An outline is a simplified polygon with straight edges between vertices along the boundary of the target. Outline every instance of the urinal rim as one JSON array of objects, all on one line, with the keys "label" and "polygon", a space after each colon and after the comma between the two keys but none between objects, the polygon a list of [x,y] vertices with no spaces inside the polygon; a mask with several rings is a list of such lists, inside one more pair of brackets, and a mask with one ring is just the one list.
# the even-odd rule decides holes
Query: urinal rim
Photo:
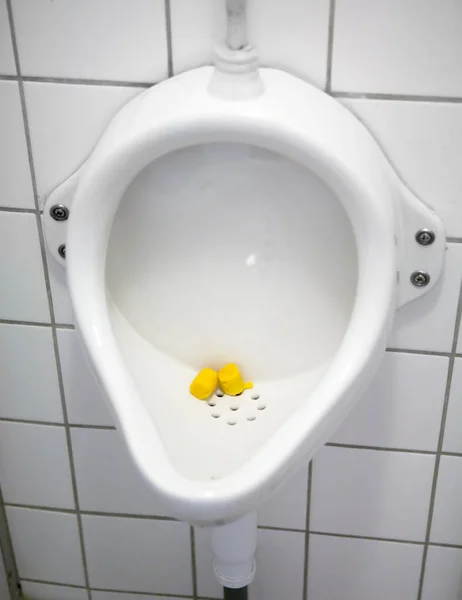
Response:
[{"label": "urinal rim", "polygon": [[[385,161],[377,164],[377,170],[391,186],[385,195],[389,203],[371,196],[372,190],[349,171],[348,164],[318,146],[310,147],[308,138],[280,123],[263,136],[261,129],[268,117],[258,116],[258,110],[246,115],[232,113],[225,107],[213,114],[196,107],[187,114],[173,112],[162,124],[148,125],[144,131],[127,135],[109,148],[97,149],[86,165],[80,178],[69,223],[67,256],[69,284],[77,323],[91,360],[107,394],[119,425],[124,431],[137,465],[151,483],[171,505],[175,514],[190,521],[206,521],[228,519],[255,507],[263,495],[262,485],[269,489],[276,473],[293,468],[294,460],[286,464],[285,455],[302,455],[307,432],[303,424],[303,408],[290,418],[262,449],[235,473],[223,479],[205,483],[189,480],[177,473],[148,425],[150,418],[140,398],[135,416],[134,405],[123,398],[135,399],[138,395],[133,382],[126,371],[109,320],[104,287],[105,253],[116,208],[125,189],[146,164],[169,151],[195,143],[232,141],[252,142],[271,150],[281,150],[287,156],[311,159],[309,167],[333,188],[343,203],[346,189],[354,197],[351,206],[360,213],[361,231],[355,230],[360,267],[358,292],[352,316],[343,342],[328,371],[335,377],[336,386],[325,376],[314,394],[323,400],[309,417],[312,423],[321,422],[334,403],[339,407],[326,427],[333,428],[335,420],[341,420],[361,382],[372,374],[385,348],[385,337],[395,310],[396,268],[395,261],[393,184]],[[314,427],[318,440],[309,440],[312,448],[324,441],[325,431]],[[163,482],[153,477],[152,455],[156,455],[156,470],[163,469]],[[353,355],[355,368],[351,368]]]}]

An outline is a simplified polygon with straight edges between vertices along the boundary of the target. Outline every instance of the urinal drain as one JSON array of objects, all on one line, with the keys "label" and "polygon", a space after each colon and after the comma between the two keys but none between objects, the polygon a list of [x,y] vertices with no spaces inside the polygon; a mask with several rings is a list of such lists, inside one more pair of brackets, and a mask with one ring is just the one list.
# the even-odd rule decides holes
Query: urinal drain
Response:
[{"label": "urinal drain", "polygon": [[[254,391],[249,397],[249,393],[243,392],[242,399],[237,396],[230,398],[223,393],[222,390],[217,390],[214,396],[207,401],[207,405],[215,409],[210,412],[212,418],[217,419],[224,415],[226,424],[230,426],[234,426],[245,420],[249,422],[255,421],[257,417],[255,414],[244,414],[249,407],[255,410],[262,411],[266,409],[266,404],[261,402],[256,405],[249,402],[249,399],[256,401],[260,399],[260,394]],[[242,409],[244,413],[242,416],[243,421],[236,419],[236,413]]]}]

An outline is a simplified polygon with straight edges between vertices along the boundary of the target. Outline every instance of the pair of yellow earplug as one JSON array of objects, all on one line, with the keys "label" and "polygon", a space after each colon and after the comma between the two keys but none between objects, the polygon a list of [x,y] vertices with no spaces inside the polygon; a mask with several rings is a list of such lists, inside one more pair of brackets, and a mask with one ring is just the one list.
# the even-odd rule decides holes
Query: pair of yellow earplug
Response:
[{"label": "pair of yellow earplug", "polygon": [[235,396],[241,394],[244,390],[253,388],[253,383],[249,382],[245,383],[236,364],[227,364],[217,372],[209,368],[202,369],[190,384],[190,393],[195,397],[201,400],[206,400],[212,395],[217,388],[219,383],[223,392],[228,395]]}]

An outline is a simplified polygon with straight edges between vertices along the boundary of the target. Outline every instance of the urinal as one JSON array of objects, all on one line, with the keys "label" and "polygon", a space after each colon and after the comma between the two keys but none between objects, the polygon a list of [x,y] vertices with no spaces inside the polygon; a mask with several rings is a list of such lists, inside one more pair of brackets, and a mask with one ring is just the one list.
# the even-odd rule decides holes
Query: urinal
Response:
[{"label": "urinal", "polygon": [[[326,442],[354,406],[376,371],[397,309],[432,289],[443,268],[445,240],[441,219],[402,182],[367,129],[341,104],[316,88],[278,69],[257,69],[252,50],[232,51],[225,48],[218,53],[217,66],[194,69],[150,88],[129,103],[114,118],[83,166],[48,197],[43,212],[48,252],[66,269],[77,327],[88,356],[137,467],[177,518],[196,524],[223,525],[251,514],[308,458]],[[246,379],[254,382],[254,388],[234,397],[213,394],[207,402],[191,397],[188,386],[201,367],[219,368],[230,361],[239,364]]]}]

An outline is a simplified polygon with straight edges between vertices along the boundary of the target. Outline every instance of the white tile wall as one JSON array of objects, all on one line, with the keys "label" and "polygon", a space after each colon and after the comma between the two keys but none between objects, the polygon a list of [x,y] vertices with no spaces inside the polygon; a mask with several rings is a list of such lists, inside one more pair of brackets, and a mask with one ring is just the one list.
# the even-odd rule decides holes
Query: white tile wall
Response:
[{"label": "white tile wall", "polygon": [[[56,422],[62,422],[63,418],[51,329],[47,327],[40,327],[16,325],[0,324],[0,418],[20,419]],[[17,361],[19,355],[22,361]]]},{"label": "white tile wall", "polygon": [[22,590],[26,600],[87,600],[88,597],[86,589],[45,584],[34,582],[24,581],[22,584]]},{"label": "white tile wall", "polygon": [[359,118],[371,131],[402,177],[421,199],[437,210],[444,223],[447,236],[462,237],[462,208],[460,200],[460,190],[462,183],[462,175],[457,158],[462,150],[462,103],[416,102],[355,99],[342,99],[342,103],[355,113]]},{"label": "white tile wall", "polygon": [[[332,600],[336,599],[349,600],[398,600],[409,600],[417,598],[418,589],[423,550],[422,546],[400,543],[317,535],[310,535],[310,544],[308,583],[308,599],[313,600]],[[434,596],[432,600],[439,598],[447,600],[445,596]]]},{"label": "white tile wall", "polygon": [[3,258],[0,262],[0,276],[3,292],[0,296],[0,314],[3,319],[40,322],[49,322],[50,318],[38,235],[35,215],[0,212],[0,254]]},{"label": "white tile wall", "polygon": [[360,92],[454,96],[462,95],[462,83],[460,79],[460,57],[462,49],[459,26],[462,16],[462,5],[452,0],[409,0],[404,3],[400,0],[336,0],[333,64],[333,89]]},{"label": "white tile wall", "polygon": [[6,0],[0,0],[0,73],[7,75],[12,75],[16,74],[16,68],[15,68],[13,51],[10,32],[6,3]]},{"label": "white tile wall", "polygon": [[260,525],[272,527],[281,527],[289,529],[306,529],[306,508],[308,484],[308,465],[304,465],[291,478],[276,494],[262,505],[258,512],[258,521]]},{"label": "white tile wall", "polygon": [[80,506],[84,510],[117,513],[129,513],[162,516],[171,516],[168,510],[160,501],[135,467],[124,441],[118,431],[112,430],[103,431],[99,430],[78,428],[72,430],[72,442]]},{"label": "white tile wall", "polygon": [[40,510],[32,510],[27,508],[7,507],[6,512],[20,578],[41,580],[73,585],[84,585],[85,583],[77,520],[76,515]]},{"label": "white tile wall", "polygon": [[452,600],[459,600],[462,595],[462,549],[458,549],[441,547],[429,547],[423,589],[422,600],[433,600],[437,599]]},{"label": "white tile wall", "polygon": [[[462,544],[462,456],[441,456],[434,507],[429,515],[433,477],[462,275],[462,179],[460,161],[462,150],[461,5],[454,0],[369,0],[251,0],[249,7],[249,40],[258,45],[262,65],[282,67],[317,86],[367,97],[339,98],[371,130],[402,177],[421,198],[439,211],[449,237],[444,278],[428,296],[399,310],[388,346],[407,351],[388,353],[374,383],[332,441],[315,459],[308,513],[308,470],[306,464],[259,512],[259,525],[276,529],[260,529],[257,578],[250,590],[251,600],[303,600],[307,515],[310,523],[309,549],[308,600],[454,600],[462,594],[460,548],[443,548],[433,544]],[[103,429],[114,424],[72,329],[58,327],[57,336],[83,530],[82,540],[72,489],[51,327],[4,324],[4,320],[50,323],[50,317],[35,215],[13,211],[35,210],[29,156],[31,150],[39,201],[84,161],[108,122],[123,104],[142,92],[144,84],[165,78],[170,61],[175,72],[212,62],[213,41],[224,36],[223,0],[171,0],[172,57],[168,55],[165,0],[117,0],[83,1],[9,0],[14,13],[16,36],[10,36],[5,0],[0,0],[0,313],[0,482],[7,505],[7,513],[20,576],[29,600],[81,600],[88,597],[81,551],[84,543],[93,600],[135,600],[142,591],[149,600],[193,595],[190,529],[182,523],[139,516],[168,515],[133,466],[117,431]],[[462,454],[460,438],[462,371],[462,356],[455,360],[442,451]],[[195,530],[198,597],[220,597],[221,591],[213,576],[208,532]],[[73,319],[64,275],[50,262],[49,273],[56,323],[72,325]],[[15,65],[12,41],[18,45],[31,143],[25,132]],[[332,66],[328,64],[329,10],[335,4]],[[423,566],[425,534],[429,516],[432,520],[430,548]],[[422,565],[425,575],[422,597],[417,596]],[[46,422],[55,425],[27,424],[20,420]],[[114,516],[87,514],[108,511]],[[366,450],[365,445],[387,450]],[[462,334],[457,351],[462,354]]]},{"label": "white tile wall", "polygon": [[187,524],[170,521],[92,516],[83,516],[83,528],[89,575],[90,585],[97,588],[128,590],[163,594],[192,595],[192,574],[190,544],[190,530]]},{"label": "white tile wall", "polygon": [[[2,134],[0,138],[0,155],[2,159],[0,163],[0,205],[16,208],[34,208],[34,201],[24,127],[18,84],[13,81],[0,81],[0,130]],[[2,35],[0,31],[0,40],[2,40]],[[0,29],[1,25],[1,14],[0,16]]]},{"label": "white tile wall", "polygon": [[38,193],[42,201],[44,195],[49,193],[83,163],[107,125],[122,106],[142,91],[136,88],[123,87],[42,83],[26,83],[24,87],[28,114]]},{"label": "white tile wall", "polygon": [[162,0],[81,0],[77,4],[73,2],[50,2],[46,0],[23,0],[13,2],[16,32],[22,75],[110,80],[155,82],[167,76],[167,51],[164,4]]},{"label": "white tile wall", "polygon": [[436,451],[438,442],[447,376],[449,359],[445,357],[388,352],[374,381],[353,412],[347,418],[331,441],[338,443],[432,451]]},{"label": "white tile wall", "polygon": [[462,545],[462,514],[460,500],[462,496],[462,457],[443,456],[440,463],[432,526],[431,531],[431,541],[437,543],[441,543]]},{"label": "white tile wall", "polygon": [[3,494],[3,498],[6,503],[33,505],[69,509],[75,508],[71,478],[68,451],[64,427],[38,425],[25,423],[0,422],[0,483]]},{"label": "white tile wall", "polygon": [[[258,545],[256,558],[258,562],[258,567],[255,580],[250,589],[250,600],[277,600],[286,599],[301,600],[303,587],[304,543],[304,534],[296,532],[265,530],[260,529],[258,533]],[[213,571],[213,558],[210,545],[210,532],[206,529],[195,529],[198,595],[203,597],[218,598],[222,597],[222,591],[215,578]],[[277,571],[277,577],[273,576]]]},{"label": "white tile wall", "polygon": [[325,447],[319,451],[313,462],[313,476],[311,496],[311,513],[310,526],[312,530],[316,531],[420,541],[424,541],[427,522],[434,465],[434,456],[421,454]]},{"label": "white tile wall", "polygon": [[454,362],[454,368],[452,378],[445,430],[444,433],[443,450],[447,452],[458,453],[462,453],[462,437],[461,433],[462,415],[462,358],[456,358]]}]

